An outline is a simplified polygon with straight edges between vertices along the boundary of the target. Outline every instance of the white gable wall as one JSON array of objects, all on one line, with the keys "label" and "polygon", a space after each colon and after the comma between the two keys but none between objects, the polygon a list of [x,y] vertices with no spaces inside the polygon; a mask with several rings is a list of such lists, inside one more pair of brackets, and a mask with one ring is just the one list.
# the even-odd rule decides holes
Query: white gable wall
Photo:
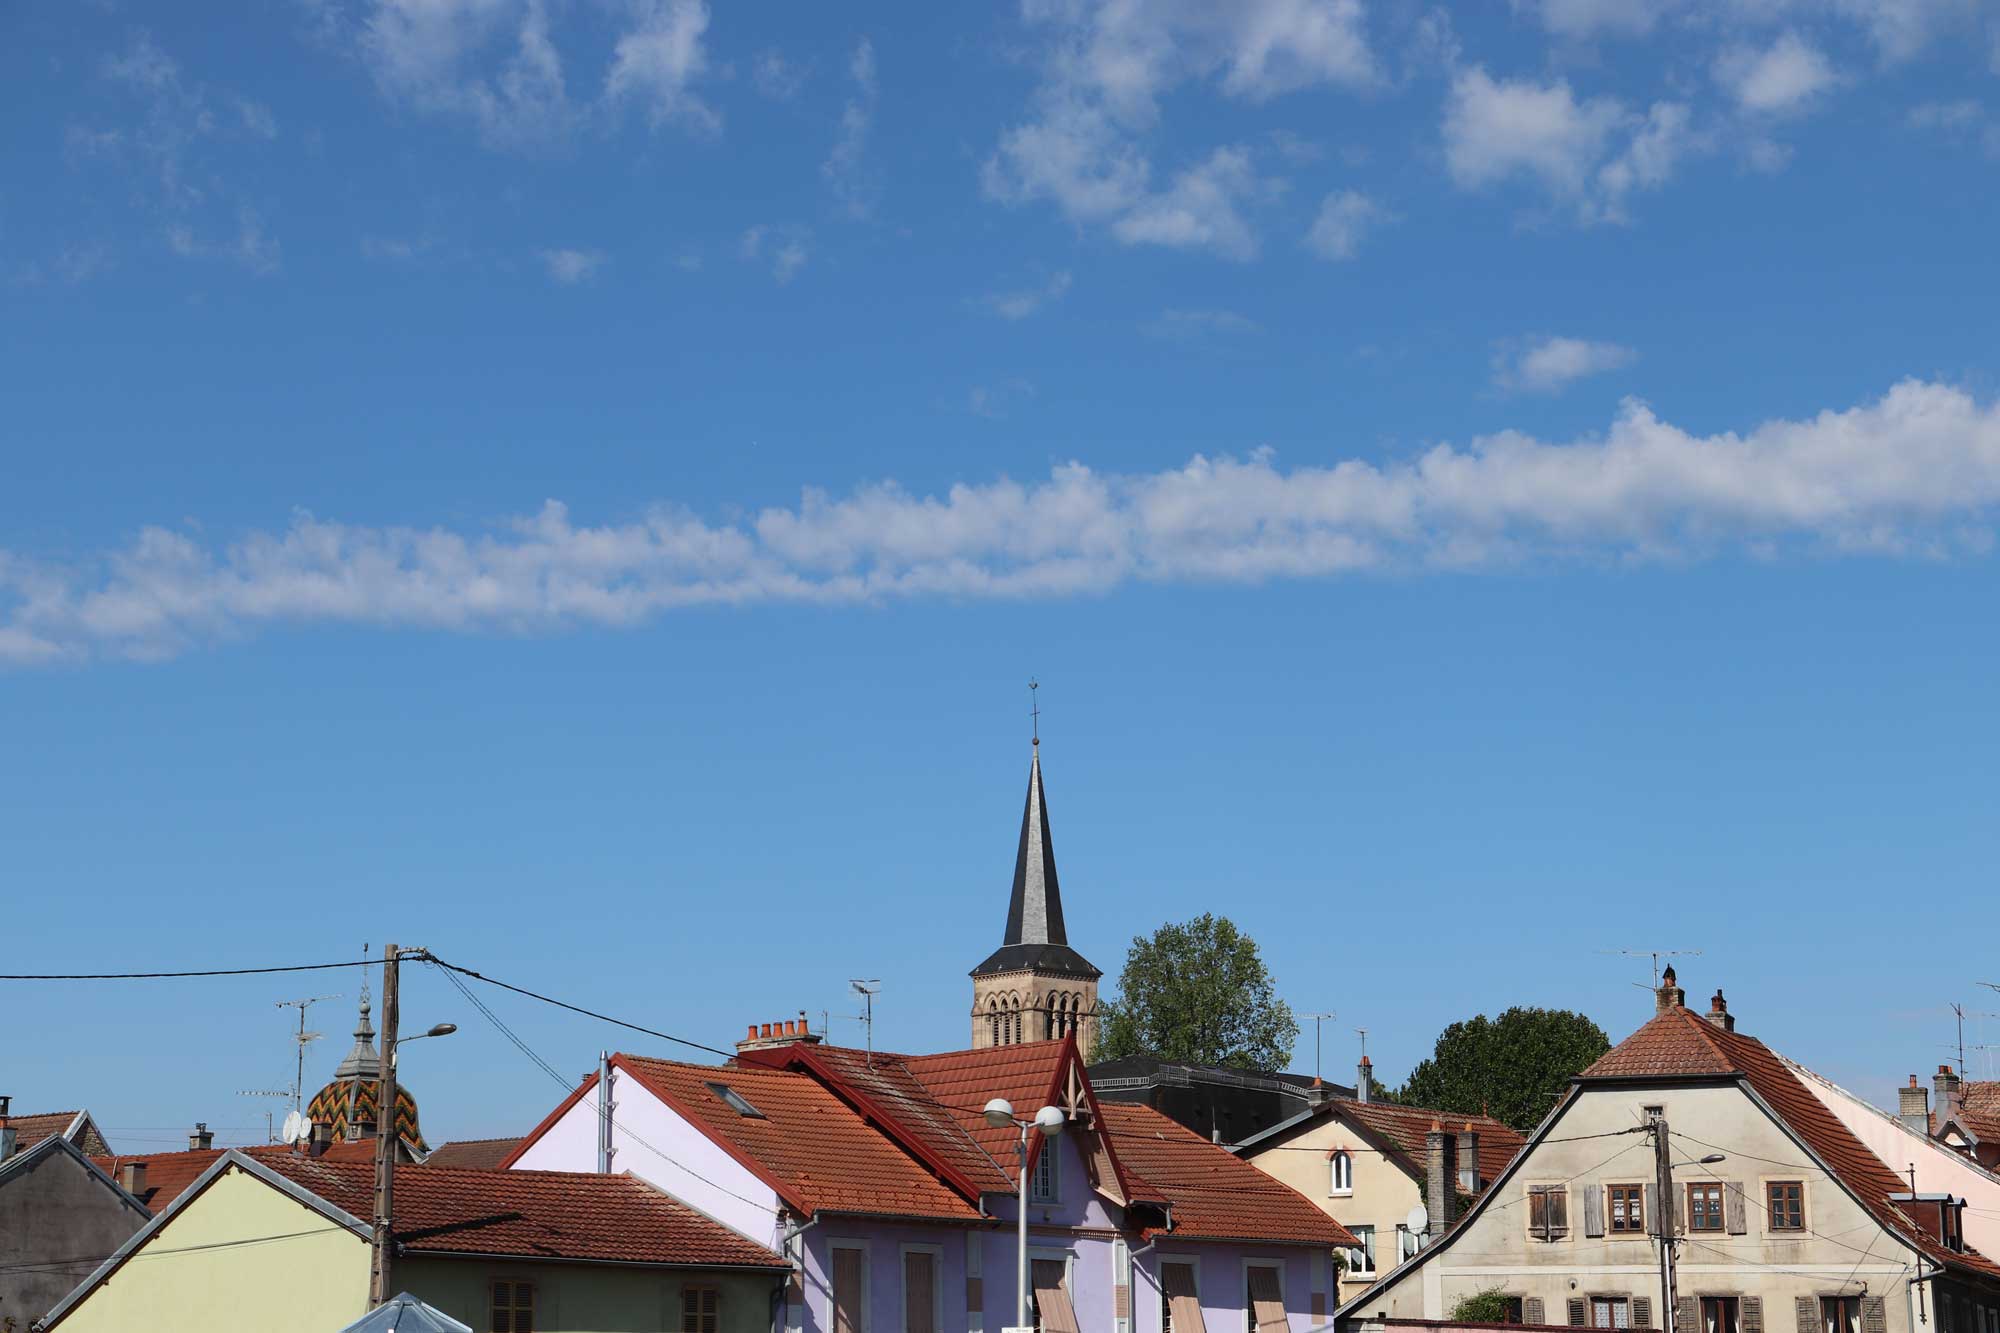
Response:
[{"label": "white gable wall", "polygon": [[[775,1192],[629,1074],[617,1070],[614,1083],[613,1172],[630,1171],[739,1232],[778,1251],[783,1230],[775,1216],[781,1204]],[[594,1088],[535,1140],[512,1166],[517,1169],[595,1172],[600,1117]]]}]

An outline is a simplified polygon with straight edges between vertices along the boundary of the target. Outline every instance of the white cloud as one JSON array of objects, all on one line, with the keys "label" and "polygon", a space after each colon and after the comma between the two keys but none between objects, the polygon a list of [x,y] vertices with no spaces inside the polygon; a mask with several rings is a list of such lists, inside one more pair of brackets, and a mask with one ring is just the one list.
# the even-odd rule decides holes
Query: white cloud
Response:
[{"label": "white cloud", "polygon": [[1987,155],[2000,160],[2000,120],[1991,115],[1982,103],[1969,99],[1947,102],[1928,102],[1912,108],[1907,116],[1907,124],[1913,128],[1938,131],[1952,139],[1977,141]]},{"label": "white cloud", "polygon": [[1385,464],[1360,459],[1285,469],[1268,453],[1195,459],[1153,474],[1104,474],[1072,461],[1031,483],[1002,478],[923,496],[883,482],[836,497],[817,491],[742,519],[711,520],[666,503],[624,522],[579,526],[559,502],[486,531],[350,525],[299,513],[288,526],[219,544],[163,528],[145,528],[130,545],[73,567],[0,551],[0,657],[21,665],[109,657],[157,658],[271,625],[401,626],[464,632],[554,632],[580,625],[629,627],[689,606],[1099,594],[1126,583],[1242,583],[1376,571],[1477,570],[1592,562],[1683,561],[1721,554],[1856,554],[1940,557],[1991,549],[2000,502],[2000,408],[1948,385],[1905,380],[1874,403],[1732,432],[1696,436],[1628,401],[1603,435],[1555,443],[1508,431]]},{"label": "white cloud", "polygon": [[558,248],[541,250],[539,254],[552,281],[565,285],[572,285],[591,279],[607,261],[602,251]]},{"label": "white cloud", "polygon": [[983,304],[1005,319],[1016,320],[1027,318],[1049,304],[1061,299],[1072,285],[1072,275],[1067,269],[1051,274],[1047,280],[1036,286],[992,293],[984,298]]},{"label": "white cloud", "polygon": [[[475,121],[489,144],[514,147],[542,144],[566,134],[577,118],[568,98],[562,60],[550,33],[548,10],[541,0],[376,0],[358,35],[361,51],[385,94],[430,111],[464,115]],[[508,54],[496,58],[494,47]]]},{"label": "white cloud", "polygon": [[633,25],[618,39],[604,91],[608,102],[638,101],[646,105],[653,127],[676,121],[699,133],[714,133],[721,128],[721,115],[688,88],[709,69],[703,38],[711,18],[704,0],[638,0]]},{"label": "white cloud", "polygon": [[863,157],[873,120],[877,92],[875,59],[872,43],[865,38],[859,42],[848,67],[855,89],[843,107],[839,135],[821,170],[849,215],[859,219],[872,213],[875,188],[864,169]]},{"label": "white cloud", "polygon": [[769,260],[773,278],[781,285],[788,283],[808,261],[810,234],[806,229],[792,224],[757,224],[746,229],[739,243],[739,254],[746,260]]},{"label": "white cloud", "polygon": [[186,222],[171,223],[165,230],[165,238],[171,251],[182,258],[199,259],[221,258],[234,261],[257,276],[268,276],[278,271],[281,260],[281,247],[277,239],[269,234],[258,211],[247,205],[239,206],[231,233],[212,240],[207,239]]},{"label": "white cloud", "polygon": [[1749,30],[1800,17],[1817,19],[1830,15],[1858,27],[1885,63],[1898,63],[1912,58],[1944,33],[1968,27],[1980,11],[1980,0],[1511,0],[1516,11],[1532,10],[1549,32],[1571,39],[1647,36],[1661,20],[1682,21],[1691,29],[1707,30],[1718,27]]},{"label": "white cloud", "polygon": [[1330,193],[1323,200],[1319,211],[1305,238],[1306,247],[1326,260],[1345,260],[1354,258],[1366,233],[1389,218],[1389,213],[1361,191],[1347,190]]},{"label": "white cloud", "polygon": [[1780,34],[1770,46],[1761,50],[1741,45],[1730,47],[1719,56],[1714,67],[1715,78],[1732,96],[1741,109],[1758,114],[1783,115],[1798,112],[1839,82],[1839,75],[1826,55],[1793,31]]},{"label": "white cloud", "polygon": [[1688,109],[1681,103],[1657,102],[1641,116],[1609,96],[1578,100],[1566,80],[1496,79],[1476,65],[1456,74],[1446,104],[1442,128],[1448,172],[1459,187],[1476,190],[1521,177],[1537,180],[1551,194],[1573,206],[1583,221],[1621,221],[1627,196],[1637,188],[1656,188],[1666,182],[1679,159],[1699,145],[1690,128]]},{"label": "white cloud", "polygon": [[1216,149],[1206,160],[1176,175],[1168,189],[1143,197],[1112,225],[1113,235],[1127,243],[1206,249],[1231,259],[1246,260],[1255,256],[1258,246],[1256,235],[1240,211],[1240,206],[1270,192],[1272,185],[1257,175],[1247,150],[1239,147]]},{"label": "white cloud", "polygon": [[1637,358],[1634,350],[1614,343],[1550,336],[1504,344],[1497,350],[1494,365],[1495,382],[1502,387],[1542,393],[1555,393],[1581,378],[1630,366]]}]

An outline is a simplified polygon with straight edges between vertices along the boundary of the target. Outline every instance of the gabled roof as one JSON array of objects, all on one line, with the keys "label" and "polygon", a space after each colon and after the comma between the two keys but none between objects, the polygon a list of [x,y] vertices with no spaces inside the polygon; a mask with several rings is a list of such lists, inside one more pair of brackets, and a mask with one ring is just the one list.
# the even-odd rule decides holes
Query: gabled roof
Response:
[{"label": "gabled roof", "polygon": [[60,1112],[9,1116],[6,1122],[16,1130],[16,1152],[23,1152],[50,1136],[61,1136],[76,1144],[86,1155],[102,1154],[110,1149],[86,1110],[60,1111]]},{"label": "gabled roof", "polygon": [[471,1169],[499,1169],[504,1161],[514,1152],[522,1140],[518,1137],[455,1141],[446,1143],[431,1150],[423,1160],[425,1165]]},{"label": "gabled roof", "polygon": [[1581,1072],[1584,1079],[1725,1076],[1741,1074],[1738,1062],[1716,1038],[1723,1031],[1677,1003],[1662,1011]]},{"label": "gabled roof", "polygon": [[116,1181],[74,1143],[62,1135],[47,1135],[40,1139],[35,1145],[0,1162],[0,1184],[35,1169],[35,1164],[56,1157],[66,1157],[74,1160],[78,1168],[107,1188],[117,1200],[141,1218],[149,1216],[143,1203],[121,1188]]},{"label": "gabled roof", "polygon": [[971,972],[975,976],[1029,969],[1096,979],[1102,973],[1068,945],[1042,779],[1038,741],[1034,750],[1018,846],[1007,921],[1001,947]]},{"label": "gabled roof", "polygon": [[1260,1148],[1279,1143],[1328,1117],[1338,1117],[1356,1128],[1396,1166],[1421,1183],[1428,1170],[1428,1133],[1435,1123],[1455,1133],[1470,1130],[1478,1135],[1479,1177],[1482,1188],[1497,1178],[1528,1140],[1510,1126],[1488,1116],[1459,1114],[1378,1101],[1363,1102],[1353,1098],[1333,1097],[1234,1146],[1233,1151],[1245,1158],[1255,1157]]},{"label": "gabled roof", "polygon": [[[146,1154],[129,1154],[96,1157],[92,1161],[114,1179],[122,1180],[122,1168],[130,1163],[145,1165],[145,1185],[132,1196],[155,1215],[164,1211],[230,1149],[213,1148]],[[331,1160],[373,1163],[375,1148],[374,1139],[348,1140],[336,1140],[326,1149],[325,1156]],[[288,1144],[250,1146],[233,1150],[260,1159],[301,1154]]]},{"label": "gabled roof", "polygon": [[1985,1143],[2000,1141],[2000,1081],[1965,1081],[1960,1084],[1959,1109],[1950,1119],[1977,1142]]},{"label": "gabled roof", "polygon": [[1347,1248],[1360,1243],[1346,1228],[1294,1190],[1152,1108],[1137,1104],[1106,1102],[1100,1109],[1109,1137],[1128,1176],[1168,1202],[1169,1233],[1177,1239],[1283,1242]]}]

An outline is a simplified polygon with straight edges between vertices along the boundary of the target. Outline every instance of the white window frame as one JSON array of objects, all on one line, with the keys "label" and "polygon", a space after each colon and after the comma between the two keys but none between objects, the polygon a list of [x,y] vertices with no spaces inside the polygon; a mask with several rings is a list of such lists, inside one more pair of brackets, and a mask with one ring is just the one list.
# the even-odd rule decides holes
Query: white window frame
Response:
[{"label": "white window frame", "polygon": [[[1369,1245],[1350,1247],[1347,1252],[1349,1263],[1346,1274],[1353,1277],[1375,1277],[1379,1272],[1379,1254],[1369,1255],[1370,1266],[1365,1269],[1358,1267],[1357,1257],[1368,1254]],[[1360,1239],[1360,1232],[1368,1232],[1367,1240],[1379,1245],[1378,1229],[1372,1224],[1354,1223],[1347,1228]]]},{"label": "white window frame", "polygon": [[1034,1204],[1061,1204],[1061,1173],[1058,1160],[1059,1140],[1045,1137],[1030,1174],[1029,1203]]},{"label": "white window frame", "polygon": [[876,1323],[872,1306],[873,1283],[871,1245],[868,1240],[856,1238],[829,1238],[827,1245],[827,1267],[825,1279],[828,1305],[825,1327],[828,1333],[833,1333],[835,1326],[836,1281],[835,1276],[835,1252],[842,1249],[858,1251],[862,1256],[862,1292],[859,1333],[874,1333]]},{"label": "white window frame", "polygon": [[1153,1276],[1153,1285],[1160,1303],[1160,1316],[1156,1327],[1164,1329],[1171,1320],[1170,1302],[1164,1291],[1163,1269],[1166,1264],[1183,1264],[1190,1268],[1194,1277],[1196,1302],[1204,1304],[1204,1324],[1206,1320],[1206,1307],[1202,1300],[1202,1277],[1200,1255],[1181,1252],[1159,1254]]},{"label": "white window frame", "polygon": [[1257,1333],[1254,1306],[1249,1297],[1249,1274],[1254,1269],[1266,1269],[1275,1271],[1277,1275],[1281,1309],[1285,1309],[1287,1327],[1290,1322],[1290,1310],[1285,1308],[1285,1265],[1283,1259],[1243,1258],[1241,1262],[1240,1285],[1244,1295],[1243,1333]]},{"label": "white window frame", "polygon": [[1345,1148],[1337,1148],[1328,1157],[1329,1177],[1329,1197],[1347,1197],[1353,1194],[1353,1155]]},{"label": "white window frame", "polygon": [[1397,1236],[1397,1260],[1398,1266],[1421,1252],[1426,1235],[1422,1232],[1413,1232],[1404,1223],[1397,1223],[1395,1229]]},{"label": "white window frame", "polygon": [[933,1293],[933,1329],[938,1333],[945,1333],[944,1310],[945,1263],[943,1246],[934,1244],[918,1243],[903,1243],[898,1246],[898,1289],[902,1297],[898,1305],[898,1325],[902,1333],[910,1333],[908,1325],[907,1256],[913,1252],[930,1255],[934,1262]]}]

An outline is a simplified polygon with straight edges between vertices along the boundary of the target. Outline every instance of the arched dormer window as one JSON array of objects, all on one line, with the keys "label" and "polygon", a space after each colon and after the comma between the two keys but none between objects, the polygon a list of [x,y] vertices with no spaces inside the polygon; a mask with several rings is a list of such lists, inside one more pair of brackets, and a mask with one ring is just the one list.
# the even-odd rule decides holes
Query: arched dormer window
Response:
[{"label": "arched dormer window", "polygon": [[1336,1150],[1329,1156],[1329,1194],[1337,1196],[1351,1195],[1353,1186],[1352,1173],[1352,1158],[1346,1150]]}]

